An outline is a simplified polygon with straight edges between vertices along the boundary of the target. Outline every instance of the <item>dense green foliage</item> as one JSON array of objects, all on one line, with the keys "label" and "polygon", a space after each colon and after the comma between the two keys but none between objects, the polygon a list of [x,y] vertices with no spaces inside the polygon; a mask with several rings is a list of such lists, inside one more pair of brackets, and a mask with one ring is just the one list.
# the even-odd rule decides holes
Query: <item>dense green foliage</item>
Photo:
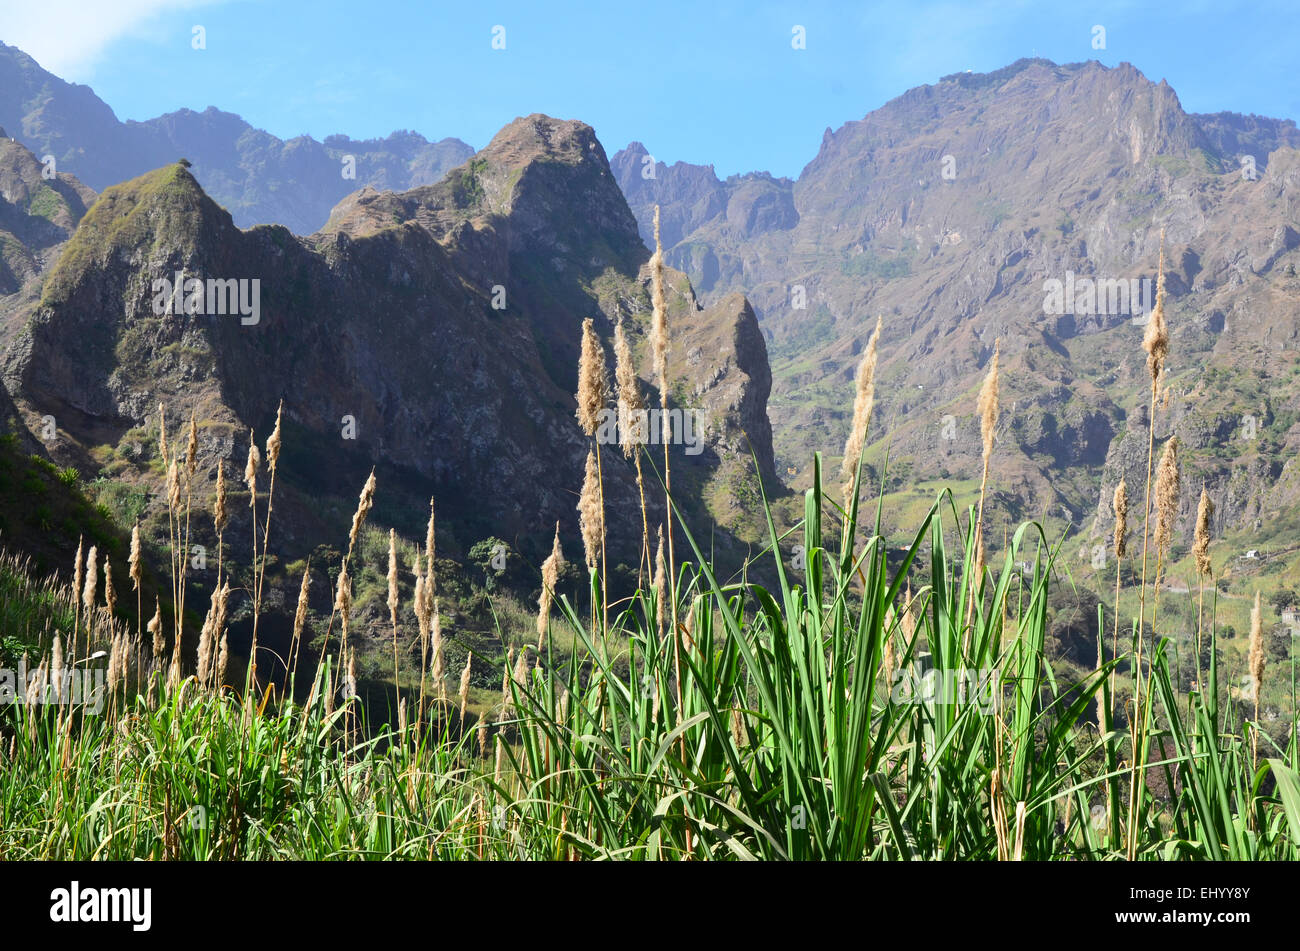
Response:
[{"label": "dense green foliage", "polygon": [[[819,462],[796,535],[805,555],[794,569],[775,556],[776,588],[717,578],[696,543],[676,578],[677,636],[660,630],[654,586],[593,629],[585,608],[564,598],[552,627],[576,638],[578,663],[551,664],[553,647],[529,647],[505,681],[499,709],[464,729],[454,702],[437,699],[422,717],[412,694],[410,722],[370,730],[344,676],[337,708],[328,658],[305,705],[201,688],[192,676],[170,689],[146,667],[131,670],[99,716],[74,706],[14,704],[0,712],[0,856],[7,858],[441,858],[1088,859],[1119,858],[1131,828],[1138,858],[1300,858],[1300,784],[1294,731],[1283,751],[1262,735],[1256,762],[1253,730],[1220,706],[1214,666],[1205,696],[1177,692],[1161,645],[1150,654],[1150,727],[1143,742],[1148,774],[1129,825],[1126,733],[1098,729],[1094,709],[1110,700],[1110,675],[1130,676],[1115,658],[1075,685],[1058,684],[1044,651],[1055,553],[1033,523],[1020,526],[1000,567],[977,572],[974,537],[964,529],[964,552],[945,548],[943,495],[932,506],[901,563],[891,565],[879,534],[823,495]],[[897,677],[922,662],[940,682],[963,671],[996,671],[992,687],[925,697]],[[48,627],[64,630],[73,600],[65,593]],[[927,547],[929,570],[924,582],[910,569]],[[782,547],[769,511],[769,552]]]}]

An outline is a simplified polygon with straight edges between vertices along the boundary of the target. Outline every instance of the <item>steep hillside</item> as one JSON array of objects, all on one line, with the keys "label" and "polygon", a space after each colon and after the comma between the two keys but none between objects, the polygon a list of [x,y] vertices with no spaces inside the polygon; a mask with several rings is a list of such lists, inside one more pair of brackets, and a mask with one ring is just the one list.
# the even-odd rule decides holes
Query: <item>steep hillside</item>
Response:
[{"label": "steep hillside", "polygon": [[[166,537],[157,448],[159,403],[165,406],[173,435],[193,414],[197,420],[200,484],[214,481],[219,460],[232,475],[242,471],[251,428],[263,442],[283,399],[285,453],[277,483],[272,550],[285,562],[345,538],[357,491],[374,465],[385,488],[381,523],[420,538],[430,495],[439,500],[439,551],[462,560],[476,542],[498,536],[538,564],[557,520],[573,554],[578,553],[576,498],[588,445],[573,416],[581,319],[592,316],[611,356],[614,320],[625,320],[643,378],[648,380],[649,257],[590,127],[535,115],[508,125],[481,154],[440,184],[404,193],[358,192],[338,207],[327,229],[304,240],[277,226],[241,231],[180,163],[107,189],[87,212],[43,285],[40,298],[14,311],[4,378],[27,430],[36,434],[52,418],[58,431],[43,444],[52,460],[91,476],[124,523],[141,516],[151,537]],[[715,520],[741,536],[753,535],[752,512],[736,500],[756,493],[751,445],[770,481],[773,469],[766,403],[770,379],[763,338],[747,300],[735,294],[702,309],[682,273],[668,272],[673,405],[697,410],[704,425],[697,446],[686,440],[672,447],[674,483],[690,516],[706,534]],[[632,465],[611,445],[602,453],[611,553],[634,577],[642,530]],[[247,494],[232,503],[232,536],[247,537]],[[662,518],[662,497],[650,467],[650,517]],[[742,550],[725,531],[714,540],[724,561]],[[217,541],[206,516],[195,526],[196,541],[212,548]]]},{"label": "steep hillside", "polygon": [[[996,341],[1001,340],[1003,409],[995,456],[996,518],[1046,515],[1099,537],[1110,528],[1109,498],[1121,471],[1131,486],[1144,482],[1148,385],[1141,343],[1164,228],[1172,342],[1168,406],[1157,415],[1157,443],[1176,432],[1185,446],[1181,527],[1189,534],[1202,482],[1219,505],[1215,533],[1254,532],[1300,504],[1291,458],[1300,439],[1300,386],[1293,352],[1300,333],[1300,137],[1294,123],[1252,116],[1187,114],[1169,85],[1150,81],[1134,68],[1023,60],[993,74],[957,74],[912,91],[823,137],[820,149],[793,185],[763,179],[766,214],[736,214],[742,176],[720,183],[709,168],[679,164],[641,176],[643,147],[635,143],[612,160],[644,231],[654,202],[662,203],[677,231],[667,259],[685,270],[707,300],[743,287],[769,340],[774,378],[771,407],[780,471],[801,470],[809,450],[841,451],[852,403],[852,373],[876,315],[885,318],[873,437],[890,435],[890,470],[914,481],[979,479],[979,432],[974,397]],[[1137,279],[1139,306],[1120,298],[1117,282]],[[1052,281],[1074,290],[1069,307],[1052,304]],[[886,446],[878,443],[868,455],[879,466]]]},{"label": "steep hillside", "polygon": [[41,277],[56,261],[59,252],[94,199],[95,193],[69,174],[52,172],[29,151],[0,129],[0,319],[24,298],[38,292]]}]

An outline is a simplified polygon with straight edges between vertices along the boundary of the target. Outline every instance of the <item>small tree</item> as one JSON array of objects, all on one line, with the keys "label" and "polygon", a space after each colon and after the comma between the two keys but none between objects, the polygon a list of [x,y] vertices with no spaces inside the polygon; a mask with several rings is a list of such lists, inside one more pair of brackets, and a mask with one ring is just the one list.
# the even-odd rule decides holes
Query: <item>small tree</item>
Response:
[{"label": "small tree", "polygon": [[507,583],[511,570],[518,561],[518,555],[502,540],[493,535],[472,546],[468,554],[468,561],[482,571],[484,589],[490,592]]},{"label": "small tree", "polygon": [[1283,587],[1278,590],[1268,598],[1273,607],[1275,614],[1280,615],[1285,609],[1297,606],[1300,602],[1300,597],[1294,589],[1287,587]]}]

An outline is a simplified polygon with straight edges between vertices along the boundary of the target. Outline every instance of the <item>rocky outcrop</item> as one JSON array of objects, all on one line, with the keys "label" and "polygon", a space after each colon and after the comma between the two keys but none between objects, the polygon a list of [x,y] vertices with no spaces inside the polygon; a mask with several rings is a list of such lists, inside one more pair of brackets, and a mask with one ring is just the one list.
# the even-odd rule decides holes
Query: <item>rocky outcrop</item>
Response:
[{"label": "rocky outcrop", "polygon": [[[219,459],[240,470],[250,428],[264,436],[282,399],[287,423],[285,484],[300,495],[285,506],[288,538],[309,539],[320,499],[355,495],[352,471],[378,465],[389,483],[406,481],[441,500],[448,523],[509,537],[547,536],[556,521],[575,532],[575,501],[588,445],[573,416],[581,319],[592,315],[607,346],[617,319],[641,342],[649,324],[648,257],[593,131],[583,124],[530,115],[507,126],[482,153],[439,184],[403,193],[357,192],[339,205],[324,231],[302,240],[280,226],[240,230],[183,165],[172,165],[106,190],[82,221],[5,355],[5,380],[27,419],[53,414],[68,437],[51,451],[60,462],[92,471],[105,453],[128,461],[130,477],[152,483],[148,442],[162,402],[174,423],[194,414],[201,424],[201,461],[210,478]],[[752,465],[747,435],[766,474],[773,472],[765,406],[770,380],[764,344],[752,311],[741,295],[700,311],[684,275],[669,271],[674,385],[691,394],[708,417],[707,452],[698,458],[675,445],[671,452],[706,481],[724,465]],[[607,453],[604,475],[612,532],[639,546],[640,513],[632,469],[615,449]],[[199,312],[157,288],[179,275],[203,282]],[[213,287],[237,291],[238,313],[212,314]],[[644,376],[648,381],[648,347],[637,345]]]},{"label": "rocky outcrop", "polygon": [[[850,423],[855,365],[877,316],[885,321],[869,457],[882,459],[888,438],[891,468],[915,479],[979,479],[982,458],[973,402],[996,341],[1001,349],[1003,404],[993,471],[1009,505],[1028,513],[1069,511],[1071,519],[1106,514],[1120,472],[1133,484],[1145,481],[1145,417],[1149,388],[1141,345],[1164,230],[1170,331],[1171,405],[1157,416],[1157,444],[1175,431],[1186,446],[1183,511],[1190,520],[1202,479],[1219,493],[1223,529],[1247,528],[1299,495],[1278,485],[1300,396],[1288,359],[1300,339],[1300,139],[1293,122],[1233,114],[1189,115],[1168,83],[1151,81],[1131,65],[1059,64],[1032,58],[988,74],[959,73],[907,92],[863,118],[828,132],[795,183],[773,182],[791,196],[789,212],[776,200],[739,214],[738,192],[703,166],[647,164],[645,147],[635,142],[613,160],[644,237],[656,202],[662,209],[667,260],[686,271],[707,302],[744,290],[767,337],[774,375],[771,411],[779,469],[803,468],[813,450],[837,455]],[[1050,280],[1079,290],[1064,309],[1047,306]],[[1239,438],[1250,425],[1259,433],[1254,443]]]}]

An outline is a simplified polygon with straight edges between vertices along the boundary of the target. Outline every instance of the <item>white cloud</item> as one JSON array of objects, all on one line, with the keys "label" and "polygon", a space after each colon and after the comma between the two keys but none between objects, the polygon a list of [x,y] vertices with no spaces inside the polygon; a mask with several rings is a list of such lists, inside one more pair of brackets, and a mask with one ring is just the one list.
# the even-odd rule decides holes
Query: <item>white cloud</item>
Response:
[{"label": "white cloud", "polygon": [[15,0],[0,4],[0,40],[29,54],[43,67],[62,78],[83,81],[89,77],[97,60],[114,41],[148,27],[158,16],[173,11],[197,8],[220,0],[68,0]]}]

